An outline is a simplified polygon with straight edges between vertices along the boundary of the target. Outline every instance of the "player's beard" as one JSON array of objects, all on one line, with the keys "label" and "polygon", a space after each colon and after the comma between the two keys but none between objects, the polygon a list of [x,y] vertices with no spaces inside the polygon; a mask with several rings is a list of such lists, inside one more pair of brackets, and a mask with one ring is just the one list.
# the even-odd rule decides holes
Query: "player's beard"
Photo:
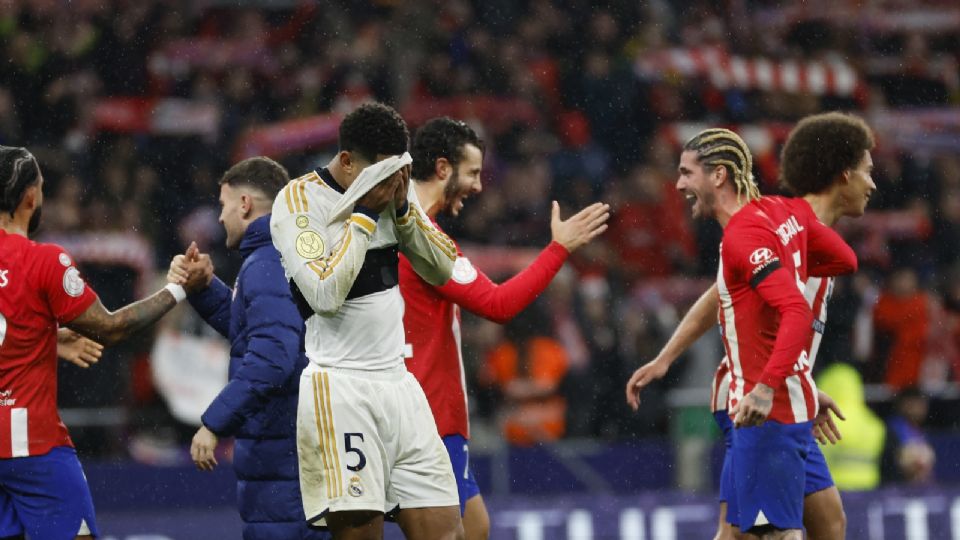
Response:
[{"label": "player's beard", "polygon": [[38,206],[35,210],[29,221],[28,226],[28,234],[34,233],[39,227],[41,220],[42,206]]},{"label": "player's beard", "polygon": [[444,196],[444,205],[443,212],[448,215],[455,217],[458,213],[458,210],[454,207],[461,188],[459,178],[459,173],[454,166],[454,170],[444,189],[443,198]]}]

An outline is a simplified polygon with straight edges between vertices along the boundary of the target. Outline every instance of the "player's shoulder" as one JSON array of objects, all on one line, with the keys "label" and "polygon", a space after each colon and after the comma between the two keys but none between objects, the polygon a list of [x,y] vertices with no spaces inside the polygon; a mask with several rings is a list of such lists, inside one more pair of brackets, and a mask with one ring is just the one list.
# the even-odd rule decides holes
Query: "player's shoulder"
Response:
[{"label": "player's shoulder", "polygon": [[67,268],[74,265],[74,261],[65,248],[55,243],[44,243],[27,240],[24,246],[24,253],[34,264],[45,265],[58,265]]}]

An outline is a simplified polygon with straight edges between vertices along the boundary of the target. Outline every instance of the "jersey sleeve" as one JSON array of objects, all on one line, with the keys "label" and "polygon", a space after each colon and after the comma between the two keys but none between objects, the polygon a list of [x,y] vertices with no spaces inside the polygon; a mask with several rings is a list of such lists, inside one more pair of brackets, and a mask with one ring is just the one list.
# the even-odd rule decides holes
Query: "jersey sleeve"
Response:
[{"label": "jersey sleeve", "polygon": [[[782,265],[776,250],[778,240],[773,231],[759,227],[751,228],[741,227],[734,231],[726,231],[724,244],[721,256],[725,268],[731,268],[739,279],[747,281],[766,303],[778,311],[781,317],[773,349],[758,382],[777,389],[786,377],[793,373],[795,365],[804,353],[812,333],[813,315],[798,286],[791,267]],[[733,233],[727,241],[727,232]]]},{"label": "jersey sleeve", "polygon": [[428,283],[435,286],[445,285],[452,275],[457,254],[457,250],[453,241],[432,224],[416,200],[409,199],[407,205],[399,211],[396,222],[399,239],[399,249],[407,257],[416,273]]},{"label": "jersey sleeve", "polygon": [[38,259],[36,264],[39,292],[46,300],[52,314],[59,324],[64,324],[70,322],[89,308],[97,300],[97,295],[84,281],[71,256],[62,247],[52,244],[38,245],[34,253]]},{"label": "jersey sleeve", "polygon": [[453,277],[445,285],[437,287],[437,291],[448,300],[477,315],[501,324],[509,321],[536,299],[547,287],[567,259],[569,254],[565,248],[556,242],[551,242],[527,268],[505,282],[498,285],[491,280],[480,270],[474,267],[467,257],[459,255],[454,265]]},{"label": "jersey sleeve", "polygon": [[279,193],[274,203],[270,225],[273,244],[280,253],[286,277],[294,283],[313,311],[323,315],[333,315],[340,309],[355,281],[362,266],[368,246],[377,227],[379,215],[371,210],[357,206],[334,236],[327,234],[326,213],[319,198],[312,195],[314,189],[324,189],[306,180],[293,180]]},{"label": "jersey sleeve", "polygon": [[853,250],[842,238],[838,233],[814,218],[808,222],[808,264],[807,269],[809,275],[819,277],[830,277],[855,272],[858,266],[857,257]]}]

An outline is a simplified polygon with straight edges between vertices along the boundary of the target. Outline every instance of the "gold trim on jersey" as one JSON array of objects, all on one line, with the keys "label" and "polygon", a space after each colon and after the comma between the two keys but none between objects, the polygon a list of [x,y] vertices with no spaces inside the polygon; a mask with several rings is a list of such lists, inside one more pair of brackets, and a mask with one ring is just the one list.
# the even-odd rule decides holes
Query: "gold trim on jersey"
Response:
[{"label": "gold trim on jersey", "polygon": [[341,262],[352,239],[352,232],[348,223],[346,226],[346,233],[335,253],[328,257],[322,260],[313,260],[306,265],[317,274],[321,280],[326,278],[332,275],[334,268]]},{"label": "gold trim on jersey", "polygon": [[335,487],[332,480],[336,476],[332,470],[333,460],[328,457],[329,449],[328,443],[329,439],[328,432],[326,428],[326,415],[321,413],[323,400],[320,396],[322,392],[321,387],[318,383],[318,374],[316,372],[311,378],[313,383],[315,412],[315,418],[317,426],[318,441],[324,466],[324,476],[327,494],[327,499],[332,499]]},{"label": "gold trim on jersey", "polygon": [[329,375],[325,372],[320,373],[324,389],[323,396],[324,397],[330,437],[332,454],[334,457],[334,469],[336,476],[336,492],[335,497],[343,496],[342,476],[336,439],[337,435],[332,414],[332,408],[330,400],[330,390]]},{"label": "gold trim on jersey", "polygon": [[360,226],[370,234],[374,234],[377,226],[377,222],[366,215],[361,213],[353,213],[349,219],[351,222],[355,223]]},{"label": "gold trim on jersey", "polygon": [[457,254],[457,250],[455,245],[451,239],[441,231],[424,221],[419,211],[411,208],[416,225],[426,234],[427,238],[447,256],[452,260],[456,260]]}]

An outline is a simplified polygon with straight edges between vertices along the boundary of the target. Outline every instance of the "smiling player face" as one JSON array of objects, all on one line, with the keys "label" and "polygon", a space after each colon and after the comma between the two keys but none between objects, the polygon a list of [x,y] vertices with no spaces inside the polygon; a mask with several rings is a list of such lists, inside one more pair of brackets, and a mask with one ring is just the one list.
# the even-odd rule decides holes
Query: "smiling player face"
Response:
[{"label": "smiling player face", "polygon": [[851,217],[859,217],[863,215],[872,193],[876,190],[876,185],[872,178],[873,162],[872,157],[869,151],[864,151],[864,155],[856,167],[845,173],[846,181],[842,189],[842,202],[844,209],[843,215]]},{"label": "smiling player face", "polygon": [[444,188],[442,210],[448,214],[457,217],[464,206],[464,201],[471,196],[482,191],[481,175],[483,154],[480,149],[472,144],[466,144],[463,148],[461,159],[455,166]]},{"label": "smiling player face", "polygon": [[711,175],[702,166],[697,159],[697,152],[690,150],[682,152],[678,168],[678,179],[675,187],[685,198],[690,206],[693,218],[715,218],[715,206],[716,198],[714,192],[714,187],[711,181]]}]

